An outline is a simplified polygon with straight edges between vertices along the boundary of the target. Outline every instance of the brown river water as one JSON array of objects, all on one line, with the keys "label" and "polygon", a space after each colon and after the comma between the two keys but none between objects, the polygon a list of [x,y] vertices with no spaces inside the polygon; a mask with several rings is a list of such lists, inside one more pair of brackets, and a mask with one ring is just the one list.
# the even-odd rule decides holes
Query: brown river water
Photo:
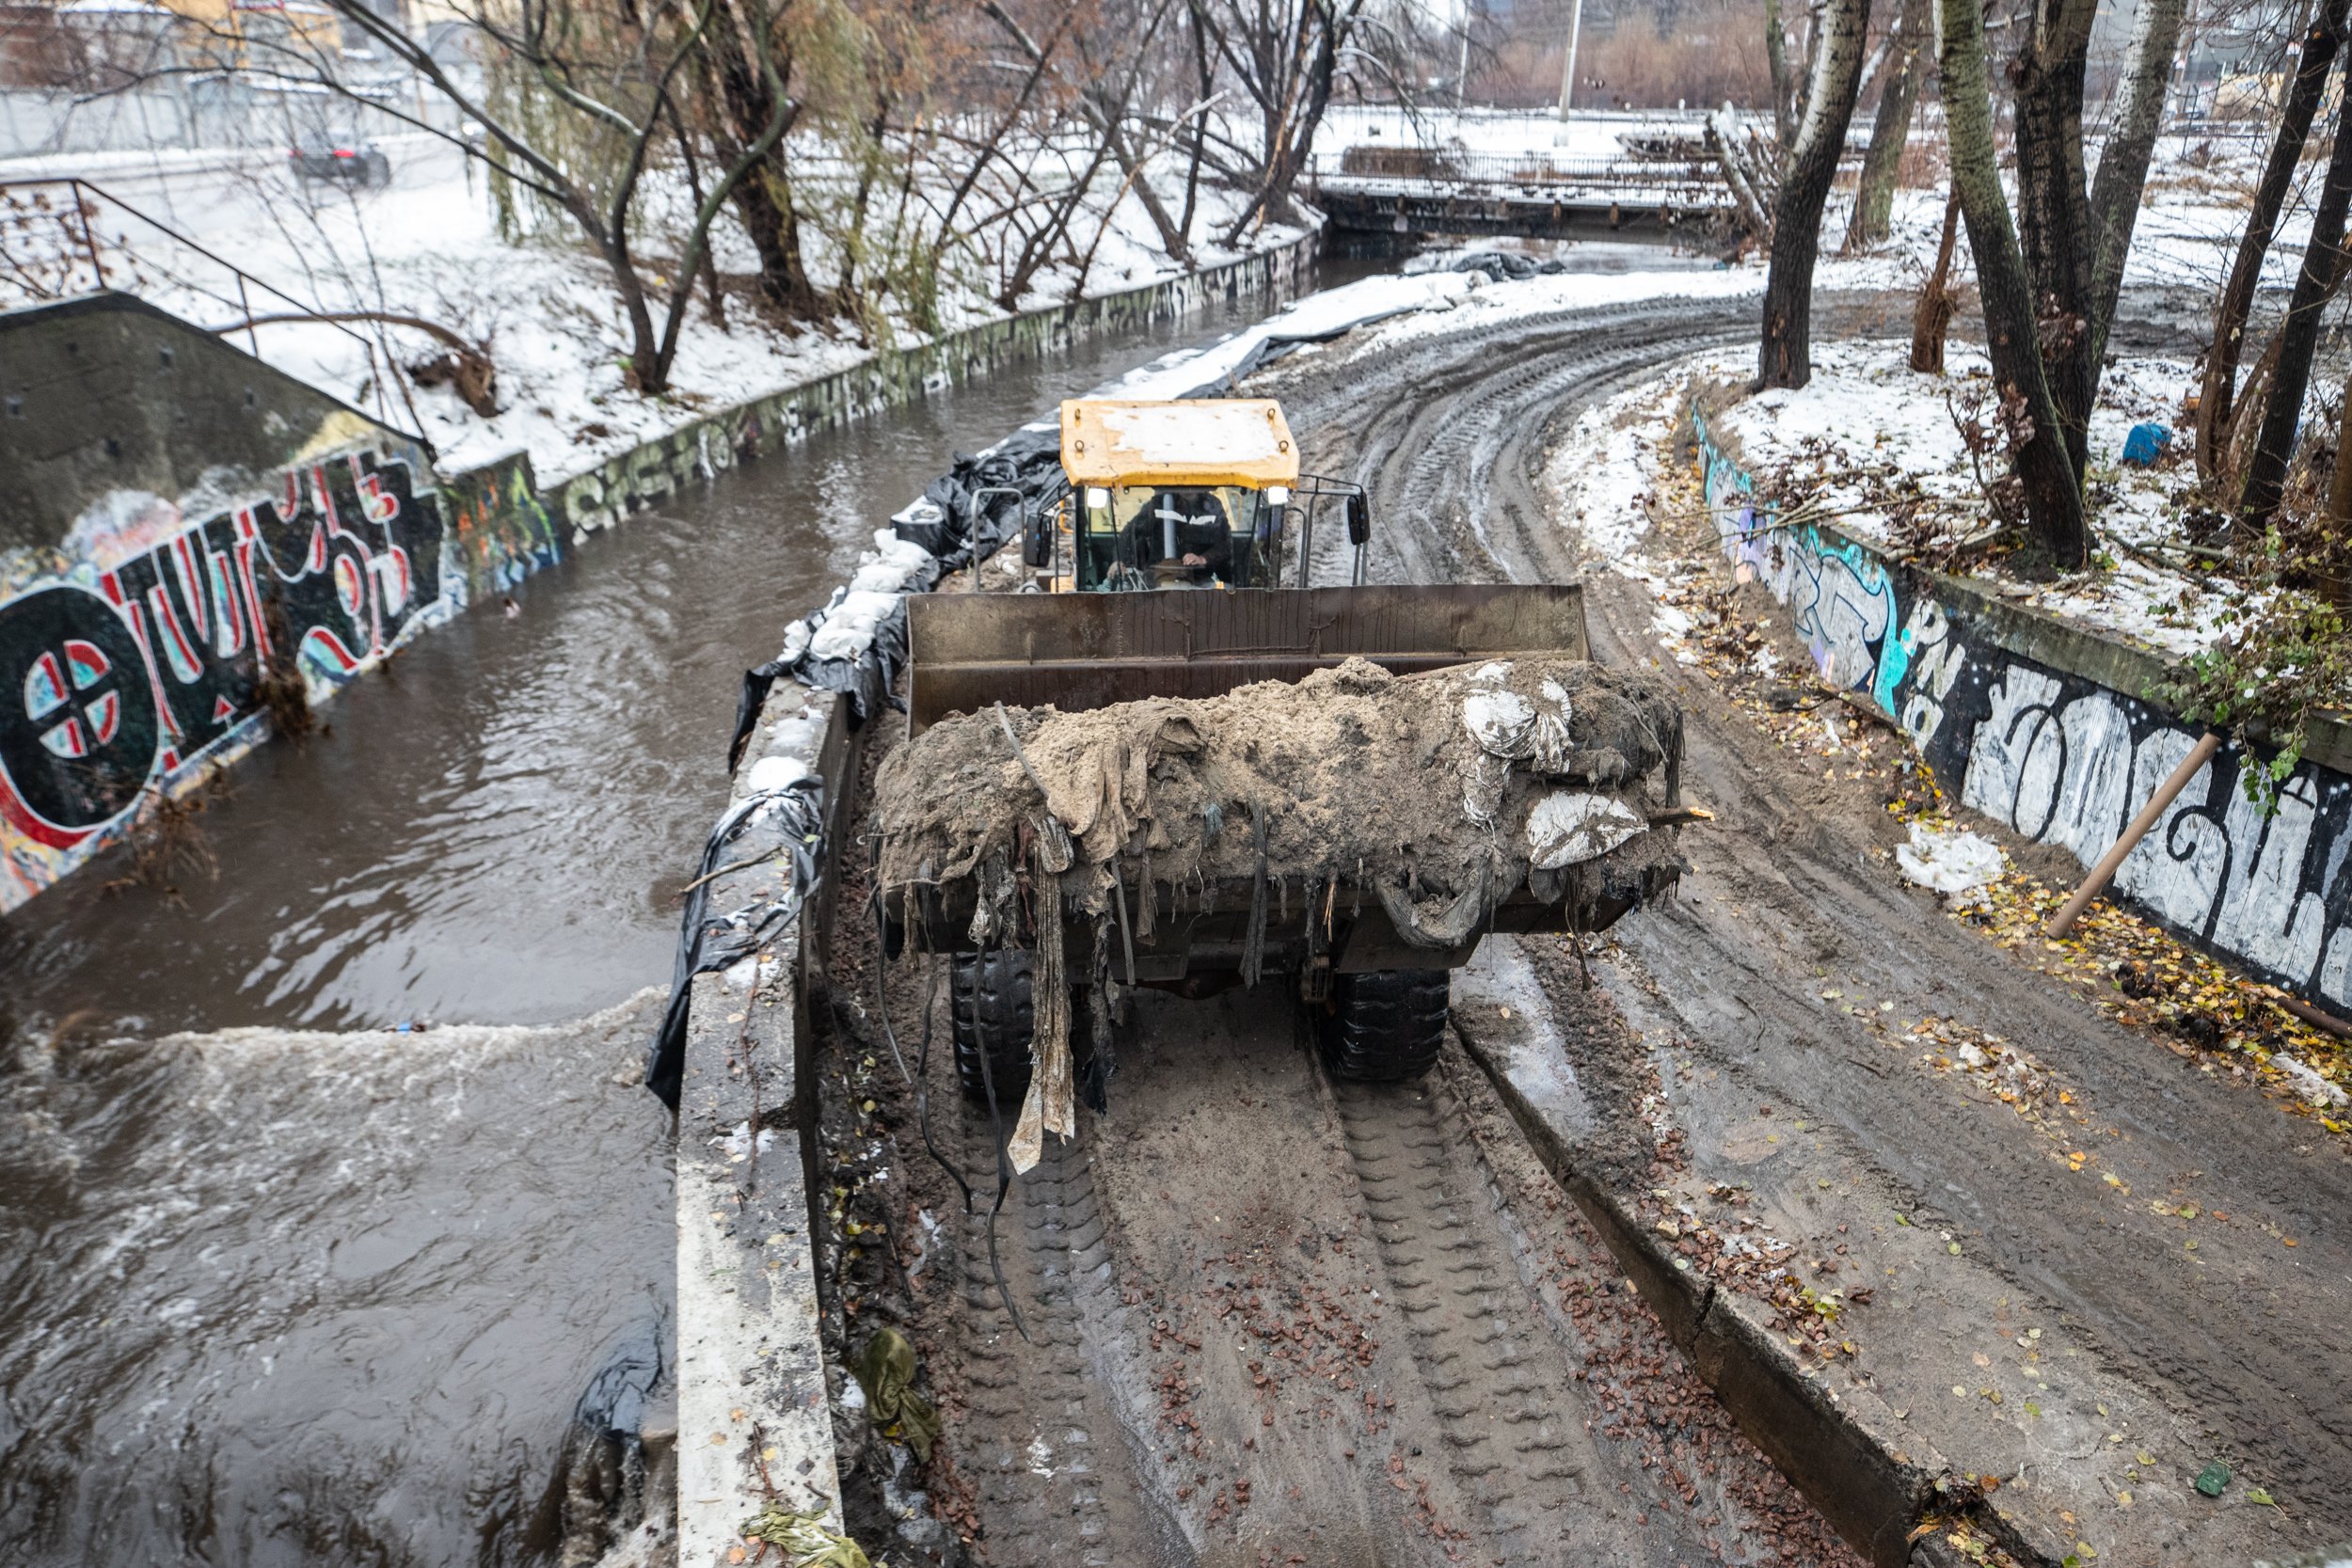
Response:
[{"label": "brown river water", "polygon": [[673,898],[726,793],[723,759],[741,669],[772,654],[787,621],[820,601],[881,525],[952,461],[1123,369],[1240,325],[1248,307],[1095,341],[809,440],[593,540],[516,592],[520,614],[474,613],[428,637],[322,711],[332,733],[247,758],[199,820],[220,867],[173,898],[138,889],[103,894],[103,863],[0,922],[0,1563],[445,1565],[635,1560],[659,1539],[634,1521],[631,1437],[662,1402],[674,1259],[667,1116],[634,1081],[676,938]]}]

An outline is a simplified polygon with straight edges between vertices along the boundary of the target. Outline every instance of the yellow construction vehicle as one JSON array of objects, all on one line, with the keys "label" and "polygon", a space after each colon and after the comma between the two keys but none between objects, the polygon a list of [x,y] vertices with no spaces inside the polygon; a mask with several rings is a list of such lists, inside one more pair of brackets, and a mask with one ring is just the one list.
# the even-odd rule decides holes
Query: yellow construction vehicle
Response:
[{"label": "yellow construction vehicle", "polygon": [[[1579,585],[1363,585],[1372,512],[1361,486],[1301,475],[1296,440],[1272,400],[1070,403],[1060,409],[1060,474],[1034,502],[1021,494],[1023,591],[922,594],[908,601],[910,736],[877,784],[877,887],[889,953],[906,945],[949,956],[952,1037],[965,1089],[990,1099],[1028,1087],[1033,1055],[1066,1087],[1073,1010],[1095,1019],[1093,1071],[1106,1070],[1112,1003],[1143,987],[1198,997],[1279,974],[1312,1014],[1329,1068],[1344,1078],[1409,1079],[1434,1061],[1447,1015],[1449,975],[1490,931],[1599,930],[1672,885],[1674,827],[1699,815],[1679,803],[1680,714],[1647,677],[1592,667]],[[1345,526],[1351,586],[1308,586],[1317,515]],[[1101,721],[1073,736],[1073,715]]]},{"label": "yellow construction vehicle", "polygon": [[1315,523],[1336,512],[1356,551],[1352,580],[1360,581],[1371,511],[1360,484],[1301,474],[1297,447],[1278,403],[1263,399],[1162,401],[1072,400],[1060,405],[1061,479],[1034,507],[1024,507],[1024,555],[1035,587],[1057,593],[1129,591],[1161,588],[1263,588],[1280,586],[1287,569],[1297,586],[1306,586]]}]

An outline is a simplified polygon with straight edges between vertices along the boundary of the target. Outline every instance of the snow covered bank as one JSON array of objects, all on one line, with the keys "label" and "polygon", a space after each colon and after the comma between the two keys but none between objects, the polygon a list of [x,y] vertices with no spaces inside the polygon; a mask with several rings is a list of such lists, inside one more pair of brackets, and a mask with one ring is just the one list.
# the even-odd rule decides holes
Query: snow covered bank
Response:
[{"label": "snow covered bank", "polygon": [[[1833,695],[1884,712],[1924,758],[1949,798],[2018,835],[2094,863],[2202,731],[2148,698],[2169,658],[2217,629],[2174,609],[2196,587],[2183,572],[2119,551],[2114,563],[2050,586],[1938,572],[1914,535],[1943,506],[1984,514],[1951,409],[1981,377],[1981,361],[1955,353],[1952,374],[1925,378],[1901,368],[1904,345],[1861,343],[1826,351],[1808,388],[1741,398],[1752,367],[1743,354],[1693,356],[1587,414],[1549,459],[1564,524],[1581,534],[1600,566],[1640,582],[1658,601],[1653,628],[1668,655],[1729,689],[1775,723],[1809,729],[1834,769],[1855,742]],[[2352,833],[2352,744],[2340,725],[2319,724],[2269,816],[2239,786],[2244,754],[2233,744],[2200,770],[2119,870],[2112,892],[2169,930],[2328,1010],[2352,1010],[2352,930],[2336,884]],[[2113,541],[2159,535],[2185,483],[2174,467],[2137,473],[2112,466],[2129,425],[2176,407],[2187,368],[2154,360],[2115,366],[2091,436],[2095,483],[2111,491],[2098,520]],[[1819,680],[1798,679],[1738,604],[1736,590],[1752,583],[1779,602]]]},{"label": "snow covered bank", "polygon": [[[683,327],[671,388],[655,396],[629,386],[628,329],[618,295],[602,265],[562,232],[509,237],[530,223],[501,206],[477,166],[445,143],[405,137],[386,144],[393,177],[384,189],[326,188],[295,181],[281,155],[219,157],[181,152],[41,160],[26,176],[83,175],[119,199],[95,202],[109,282],[209,327],[240,319],[237,270],[327,311],[359,309],[421,317],[487,346],[498,370],[498,413],[484,419],[445,387],[403,388],[387,411],[413,420],[451,472],[525,451],[543,483],[558,483],[727,406],[749,403],[901,350],[940,343],[963,331],[1082,300],[1100,299],[1295,246],[1310,230],[1265,225],[1234,250],[1215,244],[1246,198],[1211,183],[1197,193],[1188,265],[1164,252],[1136,191],[1106,179],[1098,227],[1086,250],[1041,269],[1011,310],[991,296],[991,278],[942,277],[935,331],[924,332],[899,314],[780,328],[765,319],[744,282],[757,260],[730,214],[714,230],[716,269],[729,283],[723,323],[698,288]],[[275,366],[348,402],[373,408],[381,390],[364,341],[333,326],[292,322],[257,328],[259,354]],[[72,227],[52,224],[11,233],[12,246],[53,249],[0,283],[0,305],[30,300],[23,279],[44,267],[68,293],[92,287]],[[383,361],[407,366],[445,346],[407,327],[362,325]],[[650,223],[679,192],[648,189]],[[1181,169],[1166,196],[1182,205]]]}]

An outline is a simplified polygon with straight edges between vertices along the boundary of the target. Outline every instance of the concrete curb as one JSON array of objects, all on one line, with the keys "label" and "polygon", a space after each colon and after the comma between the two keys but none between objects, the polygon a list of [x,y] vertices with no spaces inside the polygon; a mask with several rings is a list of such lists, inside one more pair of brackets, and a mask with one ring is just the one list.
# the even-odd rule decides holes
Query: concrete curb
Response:
[{"label": "concrete curb", "polygon": [[[770,1497],[790,1510],[824,1509],[837,1529],[841,1519],[832,1407],[820,1345],[811,1198],[817,1179],[806,990],[819,935],[829,924],[830,864],[817,893],[768,950],[727,970],[693,978],[676,1143],[678,1398],[678,1562],[685,1568],[723,1563]],[[751,768],[764,757],[790,758],[824,780],[829,843],[835,845],[858,751],[841,695],[788,684],[771,694],[734,788],[736,800],[747,794]],[[775,885],[780,838],[755,823],[736,847],[735,861],[761,863],[713,879],[714,908],[750,903],[754,888]]]},{"label": "concrete curb", "polygon": [[[2100,1563],[2248,1564],[2294,1538],[2243,1496],[2209,1499],[2190,1485],[2199,1464],[2217,1451],[2149,1359],[2100,1357],[2069,1309],[2023,1291],[1983,1233],[1939,1214],[1931,1198],[1885,1182],[1855,1142],[1833,1123],[1814,1122],[1731,1064],[1691,1052],[1665,1006],[1635,975],[1605,958],[1592,962],[1593,1007],[1560,1000],[1580,987],[1579,972],[1537,939],[1492,937],[1454,980],[1452,1023],[1467,1053],[1685,1358],[1749,1436],[1856,1550],[1881,1568],[1981,1560],[1985,1549],[2035,1568]],[[1829,1337],[1804,1337],[1793,1324],[1818,1298],[1782,1313],[1758,1294],[1811,1280],[1834,1305]],[[1612,1085],[1611,1104],[1585,1094],[1580,1067]]]},{"label": "concrete curb", "polygon": [[[1924,1515],[1947,1467],[1934,1452],[1913,1453],[1893,1436],[1894,1414],[1866,1391],[1832,1391],[1784,1348],[1749,1302],[1693,1272],[1616,1192],[1583,1168],[1576,1151],[1597,1124],[1551,1026],[1524,958],[1510,955],[1482,953],[1479,966],[1456,974],[1454,1028],[1470,1057],[1487,1076],[1537,1157],[1594,1227],[1675,1344],[1751,1439],[1806,1496],[1838,1532],[1879,1568],[1903,1568],[1913,1560],[1907,1536]],[[1492,1009],[1476,1004],[1505,997],[1521,1027],[1488,1026]]]}]

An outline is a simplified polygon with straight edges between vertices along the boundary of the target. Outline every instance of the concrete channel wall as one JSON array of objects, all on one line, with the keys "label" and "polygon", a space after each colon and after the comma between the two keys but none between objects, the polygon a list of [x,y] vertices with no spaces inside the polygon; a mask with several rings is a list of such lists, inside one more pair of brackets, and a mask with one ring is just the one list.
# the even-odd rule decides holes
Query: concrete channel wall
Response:
[{"label": "concrete channel wall", "polygon": [[543,483],[523,452],[461,473],[438,473],[423,444],[253,358],[199,328],[121,293],[0,313],[0,913],[22,905],[133,830],[146,801],[184,794],[267,735],[265,673],[320,703],[407,641],[485,596],[494,597],[626,516],[834,423],[897,405],[1004,362],[1053,351],[1089,335],[1183,316],[1215,300],[1294,293],[1311,268],[1319,238],[1311,233],[1282,246],[1163,282],[993,322],[719,411],[561,481]]},{"label": "concrete channel wall", "polygon": [[[2202,729],[2146,698],[2165,668],[2161,657],[2009,602],[1978,585],[1919,567],[1823,524],[1782,528],[1769,507],[1758,506],[1736,442],[1710,425],[1702,401],[1689,414],[1708,502],[1733,562],[1756,575],[1784,605],[1828,680],[1885,712],[1920,751],[1952,798],[2035,842],[2063,847],[2087,865],[2096,862],[2199,740]],[[2352,841],[2352,736],[2339,721],[2314,721],[2304,760],[2281,787],[2276,815],[2265,816],[2239,787],[2241,749],[2230,744],[2198,774],[2119,870],[2111,889],[2142,913],[2327,1010],[2352,1015],[2352,876],[2344,875]]]},{"label": "concrete channel wall", "polygon": [[0,911],[20,905],[122,835],[152,796],[182,792],[265,734],[262,676],[298,671],[315,701],[466,604],[484,585],[476,555],[450,548],[450,512],[427,453],[418,442],[129,294],[108,293],[0,314]]}]

